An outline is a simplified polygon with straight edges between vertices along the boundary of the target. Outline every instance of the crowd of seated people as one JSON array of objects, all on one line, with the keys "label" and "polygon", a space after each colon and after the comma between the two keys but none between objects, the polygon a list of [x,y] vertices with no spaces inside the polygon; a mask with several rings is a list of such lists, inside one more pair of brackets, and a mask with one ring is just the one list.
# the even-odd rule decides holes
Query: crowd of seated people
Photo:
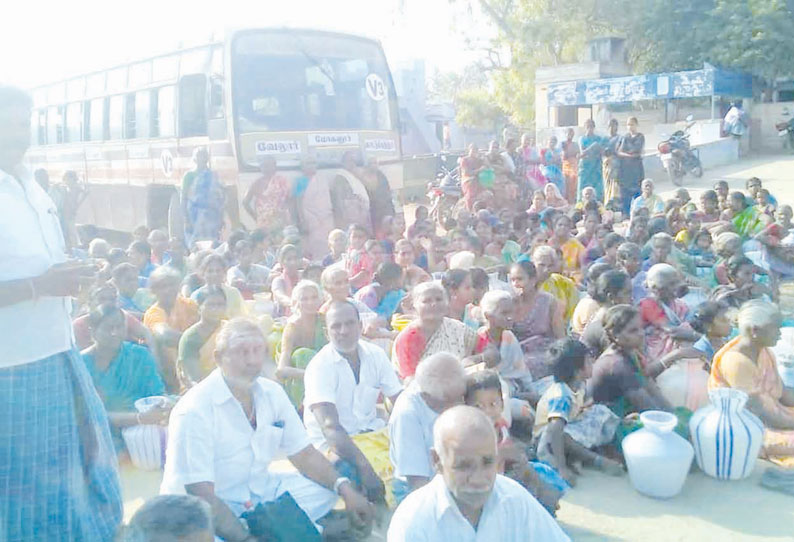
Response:
[{"label": "crowd of seated people", "polygon": [[[780,282],[794,276],[794,242],[791,206],[778,204],[755,178],[747,183],[747,192],[730,191],[722,181],[693,201],[685,188],[664,199],[646,178],[622,215],[620,201],[597,202],[594,187],[585,187],[576,201],[567,201],[551,183],[522,198],[494,198],[488,187],[467,185],[466,200],[443,225],[432,223],[421,205],[409,227],[390,217],[374,235],[369,224],[330,230],[326,255],[304,254],[300,231],[235,231],[216,249],[189,247],[159,231],[137,231],[136,240],[121,254],[99,239],[90,248],[102,271],[90,296],[80,302],[73,328],[87,366],[106,407],[114,433],[133,425],[169,425],[163,493],[187,493],[206,501],[215,534],[225,540],[256,540],[238,517],[292,499],[310,524],[334,532],[335,500],[344,500],[352,521],[343,523],[360,537],[367,531],[376,508],[395,510],[388,540],[436,540],[430,533],[440,529],[448,539],[471,528],[484,533],[506,518],[510,523],[503,539],[567,540],[553,519],[563,493],[574,490],[583,466],[621,475],[620,440],[637,427],[636,413],[649,409],[669,410],[683,420],[693,412],[661,383],[674,364],[698,359],[709,376],[696,385],[742,387],[760,398],[749,403],[768,426],[769,457],[794,456],[790,390],[777,381],[759,384],[763,372],[772,370],[763,348],[774,345]],[[179,400],[142,413],[135,410],[136,399],[166,395]],[[288,475],[267,468],[279,456],[293,464]],[[514,184],[506,168],[496,168],[496,184]],[[430,504],[454,508],[456,513],[437,517]],[[481,168],[489,162],[470,154],[467,168]],[[115,439],[122,458],[124,441]]]}]

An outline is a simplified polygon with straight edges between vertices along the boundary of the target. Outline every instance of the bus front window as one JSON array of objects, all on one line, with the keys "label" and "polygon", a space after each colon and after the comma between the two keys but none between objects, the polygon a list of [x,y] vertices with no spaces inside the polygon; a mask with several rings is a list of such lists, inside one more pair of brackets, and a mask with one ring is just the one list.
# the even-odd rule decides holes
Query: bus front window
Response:
[{"label": "bus front window", "polygon": [[317,33],[302,33],[294,31],[257,31],[241,34],[234,42],[232,52],[232,90],[239,131],[243,133],[258,131],[352,130],[392,130],[396,101],[385,59],[379,46],[368,40]]}]

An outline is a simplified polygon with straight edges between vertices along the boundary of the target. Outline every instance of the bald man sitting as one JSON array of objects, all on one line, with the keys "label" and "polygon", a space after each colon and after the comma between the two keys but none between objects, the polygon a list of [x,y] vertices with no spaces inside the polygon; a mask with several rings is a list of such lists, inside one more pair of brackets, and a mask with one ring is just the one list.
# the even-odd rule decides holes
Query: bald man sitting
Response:
[{"label": "bald man sitting", "polygon": [[436,418],[448,408],[462,403],[466,387],[465,374],[461,362],[453,355],[442,352],[430,356],[418,365],[414,380],[396,401],[389,420],[390,459],[394,469],[394,477],[392,481],[393,494],[398,503],[410,492],[428,483],[434,474],[430,451],[433,446],[433,428]]},{"label": "bald man sitting", "polygon": [[540,504],[518,483],[497,473],[497,459],[496,438],[492,423],[480,409],[466,406],[455,406],[439,416],[434,425],[432,459],[438,473],[430,483],[408,495],[393,515],[388,532],[388,542],[440,542],[444,541],[467,542],[483,541],[518,542],[570,542],[569,538]]}]

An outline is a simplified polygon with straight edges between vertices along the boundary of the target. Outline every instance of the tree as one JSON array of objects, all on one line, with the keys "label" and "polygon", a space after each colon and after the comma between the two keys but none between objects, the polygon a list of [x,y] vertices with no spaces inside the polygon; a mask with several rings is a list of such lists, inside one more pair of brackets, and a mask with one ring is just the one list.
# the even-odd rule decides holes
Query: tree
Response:
[{"label": "tree", "polygon": [[[496,29],[496,36],[485,48],[491,61],[480,67],[490,80],[490,91],[472,93],[480,99],[490,98],[515,124],[528,125],[534,118],[535,71],[542,66],[553,66],[578,61],[587,41],[597,36],[612,35],[627,38],[628,61],[636,72],[673,71],[702,68],[705,62],[719,66],[748,72],[770,83],[779,77],[794,75],[793,0],[457,0],[458,3],[476,4],[483,18]],[[493,61],[495,51],[505,54],[497,54],[498,62]]]}]

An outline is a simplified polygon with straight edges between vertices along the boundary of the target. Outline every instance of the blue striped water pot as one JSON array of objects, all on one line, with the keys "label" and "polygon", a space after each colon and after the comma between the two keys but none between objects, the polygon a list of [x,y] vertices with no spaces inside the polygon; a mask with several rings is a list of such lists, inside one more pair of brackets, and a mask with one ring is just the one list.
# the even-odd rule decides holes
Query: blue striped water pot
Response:
[{"label": "blue striped water pot", "polygon": [[708,475],[719,479],[730,480],[744,479],[752,473],[763,441],[764,427],[760,419],[744,407],[749,396],[741,390],[729,388],[717,388],[709,391],[710,404],[698,410],[690,419],[689,426],[697,463],[701,470]]}]

